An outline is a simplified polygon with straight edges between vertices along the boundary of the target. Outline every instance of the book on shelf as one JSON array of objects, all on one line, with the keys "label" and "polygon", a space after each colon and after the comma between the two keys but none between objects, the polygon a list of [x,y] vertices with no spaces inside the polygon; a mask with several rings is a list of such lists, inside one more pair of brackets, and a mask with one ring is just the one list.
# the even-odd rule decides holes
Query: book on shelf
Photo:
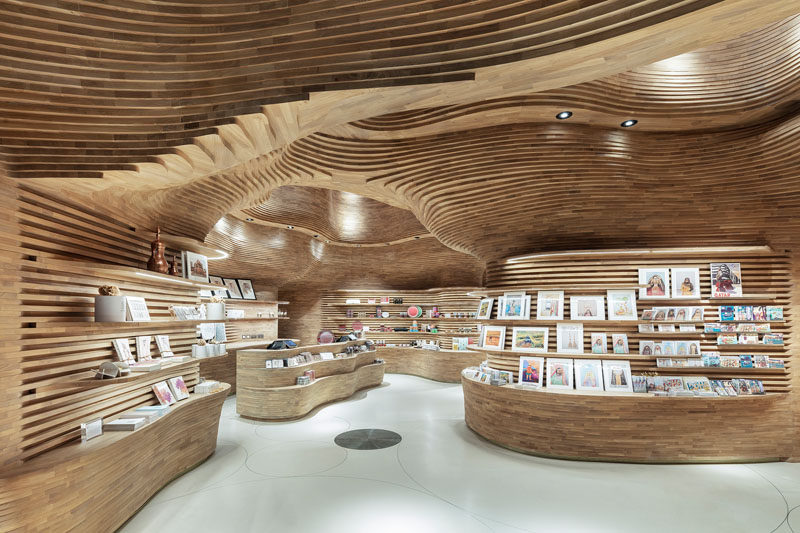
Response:
[{"label": "book on shelf", "polygon": [[719,306],[718,311],[719,309],[719,317],[720,321],[735,321],[735,311],[734,306]]},{"label": "book on shelf", "polygon": [[702,366],[709,367],[721,367],[721,354],[718,352],[702,352]]},{"label": "book on shelf", "polygon": [[744,354],[739,356],[740,362],[739,364],[740,368],[754,368],[753,357],[752,355],[748,355]]},{"label": "book on shelf", "polygon": [[197,394],[207,394],[211,393],[215,391],[220,387],[220,383],[215,380],[205,380],[198,383],[195,387],[194,392]]},{"label": "book on shelf", "polygon": [[129,339],[125,338],[120,338],[118,339],[113,339],[112,344],[118,357],[120,361],[128,363],[129,365],[135,363],[135,359],[131,350],[130,346]]},{"label": "book on shelf", "polygon": [[663,387],[664,391],[668,392],[680,390],[685,390],[683,378],[680,376],[663,376]]},{"label": "book on shelf", "polygon": [[732,380],[723,380],[722,382],[725,390],[728,396],[738,396],[738,389]]},{"label": "book on shelf", "polygon": [[704,332],[707,333],[718,333],[722,332],[720,323],[704,323]]},{"label": "book on shelf", "polygon": [[162,381],[152,385],[153,392],[161,405],[170,405],[175,404],[176,400],[170,389],[170,388],[166,381]]},{"label": "book on shelf", "polygon": [[141,418],[145,419],[146,423],[150,423],[156,420],[161,417],[161,413],[150,411],[152,412],[131,411],[129,412],[122,413],[119,415],[119,419]]},{"label": "book on shelf", "polygon": [[720,396],[728,396],[728,393],[725,388],[722,380],[710,380],[711,387],[716,394]]},{"label": "book on shelf", "polygon": [[174,396],[178,401],[189,398],[189,391],[182,377],[178,375],[178,377],[169,378],[167,382]]},{"label": "book on shelf", "polygon": [[103,431],[133,431],[145,425],[147,422],[145,418],[122,418],[103,423]]},{"label": "book on shelf", "polygon": [[772,321],[779,321],[784,320],[783,308],[779,306],[767,306],[766,309],[767,320]]},{"label": "book on shelf", "polygon": [[145,299],[142,297],[125,296],[126,306],[126,320],[134,322],[142,322],[151,320]]},{"label": "book on shelf", "polygon": [[168,405],[155,405],[145,406],[139,407],[133,410],[133,413],[156,413],[160,416],[162,416],[168,412],[169,412],[170,408]]},{"label": "book on shelf", "polygon": [[642,375],[632,375],[633,391],[635,393],[644,393],[648,392],[647,381],[647,377]]},{"label": "book on shelf", "polygon": [[684,386],[687,391],[709,392],[713,392],[709,379],[706,377],[688,376],[684,378]]},{"label": "book on shelf", "polygon": [[753,362],[754,368],[770,368],[770,360],[769,356],[765,355],[755,354],[753,357]]},{"label": "book on shelf", "polygon": [[720,366],[726,368],[740,368],[740,358],[738,355],[728,356],[720,355]]},{"label": "book on shelf", "polygon": [[775,358],[769,358],[769,368],[785,368],[785,363],[783,359]]},{"label": "book on shelf", "polygon": [[750,321],[754,320],[753,314],[753,310],[752,306],[734,306],[734,320],[739,321]]},{"label": "book on shelf", "polygon": [[150,360],[150,361],[141,362],[133,363],[129,363],[129,367],[132,372],[147,372],[161,370],[162,366],[161,361]]},{"label": "book on shelf", "polygon": [[152,336],[138,336],[135,338],[136,346],[136,353],[138,361],[141,362],[148,361],[152,359],[151,354],[151,344]]},{"label": "book on shelf", "polygon": [[165,352],[172,354],[170,345],[169,336],[167,335],[155,335],[156,345],[158,349],[160,354],[164,357]]},{"label": "book on shelf", "polygon": [[758,344],[759,339],[759,335],[754,333],[744,333],[739,335],[738,340],[738,344]]},{"label": "book on shelf", "polygon": [[717,335],[717,345],[731,345],[738,344],[738,338],[736,334],[724,333],[720,333],[722,334]]},{"label": "book on shelf", "polygon": [[783,333],[765,333],[762,340],[763,344],[772,345],[783,345],[784,343]]}]

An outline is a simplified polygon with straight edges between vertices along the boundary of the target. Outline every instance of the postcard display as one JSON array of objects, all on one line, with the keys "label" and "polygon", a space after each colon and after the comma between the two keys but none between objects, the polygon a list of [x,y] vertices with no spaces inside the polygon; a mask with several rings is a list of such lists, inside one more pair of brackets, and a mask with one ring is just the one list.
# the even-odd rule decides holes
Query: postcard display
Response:
[{"label": "postcard display", "polygon": [[[789,405],[792,321],[786,256],[743,249],[738,255],[725,258],[692,250],[687,257],[675,252],[662,257],[622,255],[615,257],[611,251],[598,260],[577,256],[559,261],[530,259],[537,275],[522,287],[519,264],[491,268],[487,285],[509,286],[505,279],[513,279],[518,289],[488,290],[484,299],[493,299],[490,319],[480,319],[486,366],[465,372],[465,380],[504,385],[489,390],[517,390],[520,394],[550,392],[584,398],[591,394],[614,406],[626,398],[664,402],[664,406],[693,400],[698,406],[710,401],[734,403],[748,397],[766,406]],[[530,300],[530,308],[520,311],[517,317],[498,316],[498,308],[506,298]],[[747,457],[761,457],[761,451]],[[668,406],[662,416],[670,416]]]}]

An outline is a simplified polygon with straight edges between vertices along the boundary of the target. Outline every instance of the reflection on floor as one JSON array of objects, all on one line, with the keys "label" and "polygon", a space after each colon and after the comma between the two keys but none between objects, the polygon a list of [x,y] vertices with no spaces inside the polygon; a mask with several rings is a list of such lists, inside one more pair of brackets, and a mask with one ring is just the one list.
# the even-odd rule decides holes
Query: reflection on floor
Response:
[{"label": "reflection on floor", "polygon": [[[383,386],[357,394],[351,400],[330,405],[297,422],[261,423],[238,418],[233,397],[224,406],[217,451],[207,462],[165,487],[121,530],[125,533],[162,531],[217,532],[383,532],[616,532],[800,532],[800,464],[708,465],[658,466],[571,462],[532,457],[501,449],[480,439],[464,425],[461,386],[443,384],[409,376],[387,375]],[[361,428],[383,428],[403,435],[400,445],[380,450],[355,451],[336,446],[332,439],[341,432]]]}]

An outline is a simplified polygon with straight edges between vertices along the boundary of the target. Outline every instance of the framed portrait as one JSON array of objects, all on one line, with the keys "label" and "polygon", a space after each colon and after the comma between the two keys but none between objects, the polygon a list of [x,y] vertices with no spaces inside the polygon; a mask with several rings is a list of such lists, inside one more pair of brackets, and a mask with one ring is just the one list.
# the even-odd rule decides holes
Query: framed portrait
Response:
[{"label": "framed portrait", "polygon": [[557,325],[557,352],[567,354],[584,354],[584,336],[582,323],[561,323]]},{"label": "framed portrait", "polygon": [[656,267],[638,268],[639,278],[639,286],[643,285],[639,290],[639,299],[666,299],[670,297],[669,286],[669,268]]},{"label": "framed portrait", "polygon": [[502,350],[504,347],[506,326],[494,326],[486,325],[483,327],[482,338],[482,347],[485,348],[495,350]]},{"label": "framed portrait", "polygon": [[487,298],[480,301],[477,313],[477,319],[483,319],[487,320],[490,319],[494,300],[493,298]]},{"label": "framed portrait", "polygon": [[636,292],[633,290],[607,290],[608,320],[638,320],[638,314],[636,304]]},{"label": "framed portrait", "polygon": [[630,362],[626,361],[604,360],[602,363],[605,388],[606,391],[614,391],[633,392],[631,376]]},{"label": "framed portrait", "polygon": [[653,307],[652,320],[655,321],[666,321],[669,312],[669,308],[665,307]]},{"label": "framed portrait", "polygon": [[530,297],[523,292],[506,292],[503,297],[499,299],[498,310],[498,319],[517,320],[528,320],[530,316]]},{"label": "framed portrait", "polygon": [[605,320],[605,302],[603,296],[572,296],[570,299],[570,316],[571,320]]},{"label": "framed portrait", "polygon": [[514,327],[512,331],[512,351],[528,352],[535,353],[546,353],[548,348],[548,332],[549,328],[543,327]]},{"label": "framed portrait", "polygon": [[687,299],[700,299],[700,281],[698,268],[680,267],[671,267],[672,291],[672,298],[678,299],[682,298]]},{"label": "framed portrait", "polygon": [[563,320],[564,316],[564,291],[539,291],[537,295],[537,319],[552,320]]},{"label": "framed portrait", "polygon": [[531,357],[521,356],[519,362],[518,383],[522,383],[532,385],[536,387],[542,387],[544,369],[544,358],[540,357]]},{"label": "framed portrait", "polygon": [[574,360],[575,388],[578,390],[584,390],[603,391],[604,386],[601,360],[579,360]]},{"label": "framed portrait", "polygon": [[711,298],[742,297],[742,280],[740,263],[710,263],[711,279]]},{"label": "framed portrait", "polygon": [[645,340],[639,342],[639,351],[640,355],[645,355],[650,356],[654,355],[655,351],[655,345],[654,341],[643,341]]},{"label": "framed portrait", "polygon": [[224,285],[228,292],[230,299],[244,299],[241,293],[238,285],[236,279],[222,278]]},{"label": "framed portrait", "polygon": [[607,354],[607,338],[606,333],[600,333],[594,332],[590,334],[591,344],[591,353],[596,354]]},{"label": "framed portrait", "polygon": [[676,355],[676,348],[675,341],[662,341],[661,343],[663,355]]},{"label": "framed portrait", "polygon": [[546,364],[547,378],[547,387],[555,389],[573,389],[573,359],[547,358]]},{"label": "framed portrait", "polygon": [[255,291],[251,280],[247,279],[236,279],[237,283],[239,287],[243,299],[248,300],[255,300],[257,299]]},{"label": "framed portrait", "polygon": [[641,320],[646,321],[652,321],[653,319],[653,309],[647,309],[642,311]]},{"label": "framed portrait", "polygon": [[612,352],[615,354],[629,354],[629,347],[628,343],[627,334],[612,334]]},{"label": "framed portrait", "polygon": [[183,254],[183,267],[184,277],[191,280],[205,283],[209,283],[208,266],[207,257],[203,255],[197,254],[186,250]]}]

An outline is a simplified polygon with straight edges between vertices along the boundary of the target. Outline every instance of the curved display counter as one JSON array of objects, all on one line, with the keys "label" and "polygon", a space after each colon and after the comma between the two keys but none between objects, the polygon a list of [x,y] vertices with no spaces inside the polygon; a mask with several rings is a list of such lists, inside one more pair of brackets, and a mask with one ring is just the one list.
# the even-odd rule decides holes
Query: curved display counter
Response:
[{"label": "curved display counter", "polygon": [[406,347],[378,347],[378,356],[386,361],[386,373],[408,374],[446,383],[458,383],[461,378],[461,371],[465,368],[479,365],[485,358],[485,353],[472,351],[444,350],[435,351]]},{"label": "curved display counter", "polygon": [[494,443],[521,453],[566,459],[644,463],[707,463],[778,461],[792,456],[792,431],[790,399],[786,394],[769,394],[761,396],[719,397],[658,397],[648,394],[561,392],[519,389],[514,386],[493,386],[462,376],[466,423],[474,432]]},{"label": "curved display counter", "polygon": [[[383,381],[384,363],[374,363],[377,353],[373,350],[351,354],[336,359],[316,361],[291,367],[275,368],[265,368],[266,360],[292,357],[303,352],[319,353],[324,352],[340,353],[348,347],[365,344],[363,339],[351,342],[298,347],[284,350],[250,349],[237,351],[237,413],[244,417],[265,420],[284,420],[302,417],[321,405],[350,397],[359,390],[380,385]],[[295,385],[298,376],[303,376],[307,370],[313,370],[317,377],[307,385]]]},{"label": "curved display counter", "polygon": [[208,394],[191,394],[189,398],[173,405],[165,415],[133,432],[109,432],[85,443],[77,443],[62,447],[0,476],[0,500],[11,513],[3,515],[1,530],[6,531],[115,531],[159,490],[173,479],[207,459],[216,449],[218,428],[222,405],[231,387],[226,383],[219,391]]}]

